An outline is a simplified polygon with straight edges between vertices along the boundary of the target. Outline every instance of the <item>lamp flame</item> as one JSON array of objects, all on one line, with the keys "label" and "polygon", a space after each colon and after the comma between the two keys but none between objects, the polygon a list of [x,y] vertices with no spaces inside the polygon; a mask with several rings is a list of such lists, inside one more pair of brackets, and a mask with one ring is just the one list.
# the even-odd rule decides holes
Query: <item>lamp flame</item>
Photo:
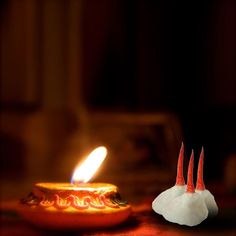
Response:
[{"label": "lamp flame", "polygon": [[104,160],[107,154],[107,150],[105,147],[101,146],[92,151],[81,165],[77,165],[74,171],[71,181],[73,183],[81,183],[81,182],[85,183],[89,181],[99,168],[102,163]]}]

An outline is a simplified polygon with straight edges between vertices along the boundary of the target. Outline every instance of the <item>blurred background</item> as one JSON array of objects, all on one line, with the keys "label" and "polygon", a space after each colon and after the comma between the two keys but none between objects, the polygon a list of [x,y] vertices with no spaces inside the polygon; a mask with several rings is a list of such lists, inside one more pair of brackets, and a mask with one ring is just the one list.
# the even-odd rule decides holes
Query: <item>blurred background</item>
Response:
[{"label": "blurred background", "polygon": [[[236,191],[236,37],[236,4],[235,0],[189,1],[164,1],[86,0],[2,0],[1,5],[1,113],[0,137],[1,141],[1,193],[3,198],[14,196],[15,192],[25,194],[25,189],[34,182],[47,181],[69,181],[74,167],[80,159],[98,145],[106,145],[110,154],[95,180],[117,183],[121,188],[138,193],[145,187],[147,193],[155,193],[166,186],[174,185],[176,164],[181,141],[185,143],[185,160],[186,166],[192,147],[195,151],[196,166],[202,145],[205,149],[205,175],[206,183],[219,183],[230,192]],[[131,184],[140,190],[130,189]]]}]

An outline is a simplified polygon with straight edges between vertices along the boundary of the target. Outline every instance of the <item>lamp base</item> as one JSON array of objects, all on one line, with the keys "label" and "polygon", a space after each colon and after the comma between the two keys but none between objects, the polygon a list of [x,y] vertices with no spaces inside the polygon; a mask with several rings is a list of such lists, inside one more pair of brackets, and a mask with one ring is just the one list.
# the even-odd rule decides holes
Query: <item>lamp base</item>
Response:
[{"label": "lamp base", "polygon": [[26,220],[36,226],[44,228],[58,229],[93,228],[97,228],[112,227],[125,221],[131,215],[131,206],[121,200],[118,189],[115,185],[103,183],[91,183],[75,185],[64,183],[40,183],[35,185],[34,189],[32,191],[26,198],[21,201],[19,208],[19,214]]}]

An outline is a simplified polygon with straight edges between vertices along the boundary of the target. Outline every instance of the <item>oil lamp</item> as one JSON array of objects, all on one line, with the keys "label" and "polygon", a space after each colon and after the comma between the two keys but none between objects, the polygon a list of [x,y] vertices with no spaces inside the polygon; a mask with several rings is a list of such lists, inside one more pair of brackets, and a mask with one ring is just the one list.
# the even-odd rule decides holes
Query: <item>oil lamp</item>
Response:
[{"label": "oil lamp", "polygon": [[71,183],[37,183],[29,195],[21,201],[19,208],[19,214],[27,221],[39,227],[57,229],[86,228],[92,228],[111,227],[120,224],[128,218],[131,212],[131,206],[121,199],[117,186],[107,183],[87,183],[98,169],[107,155],[107,151],[105,147],[99,147],[92,151],[82,164],[77,166],[74,171],[72,178]]}]

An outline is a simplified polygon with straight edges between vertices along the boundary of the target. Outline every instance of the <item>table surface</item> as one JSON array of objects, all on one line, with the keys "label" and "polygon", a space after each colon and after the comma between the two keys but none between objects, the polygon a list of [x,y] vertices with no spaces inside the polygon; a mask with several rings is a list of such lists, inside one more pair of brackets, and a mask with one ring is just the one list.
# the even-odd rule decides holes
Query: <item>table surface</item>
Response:
[{"label": "table surface", "polygon": [[17,215],[15,210],[18,203],[15,199],[11,201],[7,200],[1,201],[1,225],[0,234],[12,236],[19,235],[30,235],[34,236],[41,235],[70,235],[97,236],[114,235],[127,236],[131,235],[140,236],[165,235],[175,236],[178,235],[188,235],[195,236],[204,235],[211,236],[224,235],[231,236],[236,235],[236,201],[235,197],[221,196],[217,201],[219,208],[219,213],[215,218],[206,220],[197,226],[193,227],[182,226],[168,222],[161,216],[155,213],[151,208],[151,203],[153,199],[151,197],[143,199],[140,203],[132,205],[132,216],[123,224],[110,229],[104,229],[89,231],[78,230],[70,231],[61,231],[47,230],[36,228],[24,221]]}]

